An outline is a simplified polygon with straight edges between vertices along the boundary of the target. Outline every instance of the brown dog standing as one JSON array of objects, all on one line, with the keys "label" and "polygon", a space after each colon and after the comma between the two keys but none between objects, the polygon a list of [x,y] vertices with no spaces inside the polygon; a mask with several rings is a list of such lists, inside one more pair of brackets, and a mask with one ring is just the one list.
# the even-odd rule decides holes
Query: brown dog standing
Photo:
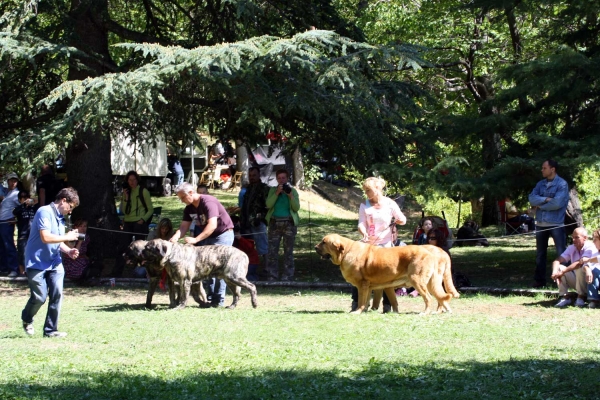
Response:
[{"label": "brown dog standing", "polygon": [[[359,292],[358,307],[355,313],[360,313],[365,309],[370,291],[376,289],[386,289],[392,293],[394,287],[415,287],[425,302],[425,314],[431,313],[431,293],[438,300],[438,311],[450,311],[449,302],[453,296],[459,297],[452,283],[450,259],[444,251],[433,246],[416,246],[412,245],[399,247],[384,248],[348,239],[336,234],[325,236],[321,242],[315,246],[316,252],[324,258],[331,258],[333,263],[340,266],[340,270],[346,281],[357,287]],[[398,312],[397,297],[388,295],[394,312]],[[446,293],[441,285],[443,281],[452,294]]]}]

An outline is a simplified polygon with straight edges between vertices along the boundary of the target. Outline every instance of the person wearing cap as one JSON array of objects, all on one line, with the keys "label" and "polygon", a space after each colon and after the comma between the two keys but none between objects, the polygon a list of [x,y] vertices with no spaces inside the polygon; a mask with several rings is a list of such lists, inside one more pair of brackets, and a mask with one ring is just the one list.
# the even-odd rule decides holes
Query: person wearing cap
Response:
[{"label": "person wearing cap", "polygon": [[13,210],[20,205],[18,197],[19,191],[17,185],[19,181],[19,177],[16,173],[12,172],[6,175],[8,187],[3,189],[5,193],[0,204],[0,269],[10,277],[18,277],[18,260],[17,251],[14,240],[15,219],[13,214]]}]

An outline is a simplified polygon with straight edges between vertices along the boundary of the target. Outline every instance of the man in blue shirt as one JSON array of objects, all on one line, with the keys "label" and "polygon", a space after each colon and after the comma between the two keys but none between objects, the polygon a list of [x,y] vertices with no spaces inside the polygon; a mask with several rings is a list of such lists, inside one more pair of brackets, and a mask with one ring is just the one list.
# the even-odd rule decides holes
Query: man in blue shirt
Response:
[{"label": "man in blue shirt", "polygon": [[70,248],[63,242],[75,241],[79,238],[76,230],[66,233],[64,216],[69,214],[80,203],[77,191],[72,188],[64,188],[58,193],[54,202],[46,206],[40,207],[34,216],[25,252],[25,262],[26,272],[31,293],[28,301],[22,312],[23,328],[29,336],[34,335],[33,318],[49,296],[48,310],[44,326],[44,337],[65,337],[66,333],[57,331],[63,289],[64,271],[60,251],[72,258],[77,258],[80,252],[75,248]]},{"label": "man in blue shirt", "polygon": [[529,196],[529,202],[536,210],[536,266],[533,287],[544,287],[546,284],[546,273],[547,251],[549,237],[552,237],[555,244],[558,256],[566,250],[566,234],[564,226],[564,221],[567,205],[569,201],[569,190],[567,182],[557,175],[556,171],[558,167],[558,163],[551,159],[547,159],[542,166],[542,175],[545,178],[539,181]]}]

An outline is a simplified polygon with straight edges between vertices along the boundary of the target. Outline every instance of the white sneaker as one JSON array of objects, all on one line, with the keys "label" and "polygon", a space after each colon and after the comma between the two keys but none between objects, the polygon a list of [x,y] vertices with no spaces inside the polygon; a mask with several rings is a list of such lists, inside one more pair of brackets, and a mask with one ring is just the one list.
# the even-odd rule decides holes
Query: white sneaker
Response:
[{"label": "white sneaker", "polygon": [[585,301],[581,298],[577,298],[576,303],[575,301],[575,306],[578,307],[585,307]]},{"label": "white sneaker", "polygon": [[17,277],[18,275],[19,274],[15,271],[11,271],[8,275],[8,277]]},{"label": "white sneaker", "polygon": [[562,308],[566,307],[572,304],[572,300],[568,298],[562,298],[555,306],[555,307]]}]

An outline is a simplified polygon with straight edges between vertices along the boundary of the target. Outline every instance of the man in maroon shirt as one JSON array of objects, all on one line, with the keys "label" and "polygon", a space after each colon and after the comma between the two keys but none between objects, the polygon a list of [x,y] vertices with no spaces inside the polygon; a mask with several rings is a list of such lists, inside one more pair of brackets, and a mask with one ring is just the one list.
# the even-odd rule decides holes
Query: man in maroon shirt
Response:
[{"label": "man in maroon shirt", "polygon": [[[181,202],[186,205],[183,214],[182,223],[170,241],[177,242],[182,236],[186,244],[199,245],[232,245],[234,240],[233,225],[230,217],[223,206],[215,197],[204,194],[198,194],[194,186],[189,183],[184,183],[178,187],[177,194]],[[224,280],[212,278],[204,282],[209,286],[207,293],[213,307],[223,307],[226,287]],[[195,224],[193,236],[185,236],[193,223]]]}]

